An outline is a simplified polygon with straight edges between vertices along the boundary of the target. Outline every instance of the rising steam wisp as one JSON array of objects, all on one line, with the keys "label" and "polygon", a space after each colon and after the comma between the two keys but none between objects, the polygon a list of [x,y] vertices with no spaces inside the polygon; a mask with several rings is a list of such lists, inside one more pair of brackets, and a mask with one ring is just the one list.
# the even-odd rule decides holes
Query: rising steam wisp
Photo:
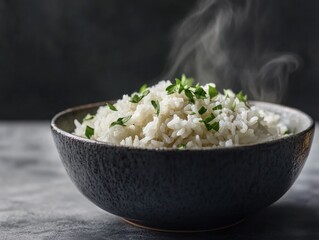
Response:
[{"label": "rising steam wisp", "polygon": [[268,31],[266,21],[269,14],[259,14],[262,1],[242,0],[233,1],[227,0],[210,0],[206,1],[200,1],[197,7],[182,23],[177,30],[173,47],[170,57],[170,68],[166,77],[170,79],[183,73],[194,76],[196,80],[202,83],[214,82],[221,88],[231,88],[235,90],[242,89],[250,95],[253,99],[258,100],[274,102],[279,102],[283,99],[288,83],[289,74],[297,69],[299,64],[299,59],[295,54],[277,52],[269,47],[265,48],[262,44],[261,31]]}]

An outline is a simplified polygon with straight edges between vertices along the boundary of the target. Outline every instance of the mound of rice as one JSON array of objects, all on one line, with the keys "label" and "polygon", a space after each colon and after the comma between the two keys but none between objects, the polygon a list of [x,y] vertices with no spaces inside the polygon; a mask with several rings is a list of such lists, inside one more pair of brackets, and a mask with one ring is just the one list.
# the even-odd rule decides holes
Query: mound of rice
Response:
[{"label": "mound of rice", "polygon": [[[74,134],[95,140],[117,144],[130,146],[152,148],[186,148],[219,147],[253,144],[276,139],[285,136],[288,131],[287,126],[282,123],[279,115],[248,104],[243,97],[230,90],[224,90],[224,94],[218,92],[212,99],[209,95],[209,87],[215,88],[214,84],[208,84],[202,87],[206,94],[206,98],[195,98],[193,103],[185,91],[178,91],[168,94],[167,87],[174,85],[169,81],[162,81],[157,84],[147,89],[147,94],[135,93],[131,96],[125,95],[115,103],[112,111],[112,105],[107,105],[100,107],[94,117],[87,116],[83,122],[75,121],[76,128]],[[133,95],[144,96],[137,102],[132,102]],[[91,130],[91,134],[87,134],[87,129]],[[159,103],[156,109],[154,102]],[[185,86],[191,90],[196,88]],[[120,122],[126,117],[126,122]],[[122,124],[114,124],[114,122],[120,123]]]}]

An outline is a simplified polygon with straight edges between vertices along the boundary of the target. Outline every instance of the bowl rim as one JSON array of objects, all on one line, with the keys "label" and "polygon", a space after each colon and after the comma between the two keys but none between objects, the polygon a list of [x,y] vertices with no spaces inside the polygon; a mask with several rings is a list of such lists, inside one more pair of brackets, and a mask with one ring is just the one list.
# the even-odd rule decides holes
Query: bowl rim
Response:
[{"label": "bowl rim", "polygon": [[216,147],[208,147],[188,149],[168,148],[163,147],[157,148],[138,147],[132,146],[121,145],[109,142],[104,142],[96,140],[89,139],[82,137],[76,135],[65,131],[56,126],[56,121],[61,117],[69,113],[91,108],[97,108],[106,104],[106,103],[117,102],[113,100],[103,101],[80,105],[73,107],[68,108],[55,114],[50,123],[51,129],[53,131],[64,136],[84,143],[116,148],[125,150],[129,150],[153,152],[192,152],[212,151],[214,152],[221,151],[240,150],[268,146],[292,139],[300,136],[314,129],[315,125],[315,122],[311,116],[301,110],[283,105],[261,101],[248,101],[254,104],[255,103],[266,104],[264,105],[275,106],[284,109],[287,111],[293,111],[298,113],[308,118],[310,122],[309,126],[305,129],[296,134],[289,135],[285,137],[282,137],[277,139],[259,143],[232,146],[230,147],[224,147],[220,146]]}]

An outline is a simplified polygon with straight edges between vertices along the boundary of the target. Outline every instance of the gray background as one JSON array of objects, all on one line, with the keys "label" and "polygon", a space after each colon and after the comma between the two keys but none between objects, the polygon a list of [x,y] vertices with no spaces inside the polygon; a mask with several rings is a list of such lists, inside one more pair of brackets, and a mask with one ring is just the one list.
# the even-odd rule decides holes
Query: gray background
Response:
[{"label": "gray background", "polygon": [[[164,73],[172,38],[173,29],[193,8],[196,1],[162,0],[153,1],[141,0],[134,1],[124,0],[91,1],[87,0],[0,0],[0,119],[49,119],[58,111],[75,105],[119,98],[122,94],[133,92],[140,84],[154,82]],[[269,15],[267,29],[261,30],[264,49],[271,47],[277,51],[288,51],[297,53],[303,58],[301,69],[292,75],[285,104],[298,107],[319,119],[317,104],[319,100],[319,89],[317,64],[319,59],[319,13],[319,2],[315,0],[270,0],[265,2],[266,6],[257,10]]]}]

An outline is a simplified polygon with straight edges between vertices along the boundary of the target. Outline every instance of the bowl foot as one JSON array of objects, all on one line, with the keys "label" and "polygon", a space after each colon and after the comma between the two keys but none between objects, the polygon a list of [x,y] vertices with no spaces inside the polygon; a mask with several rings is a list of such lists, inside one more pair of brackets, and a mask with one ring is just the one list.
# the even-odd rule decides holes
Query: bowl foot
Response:
[{"label": "bowl foot", "polygon": [[122,219],[123,221],[135,227],[136,227],[148,230],[160,232],[179,233],[194,233],[207,232],[223,230],[229,228],[230,228],[241,223],[245,220],[244,218],[236,222],[232,223],[228,225],[218,227],[214,227],[206,229],[192,229],[188,230],[184,229],[167,229],[154,227],[145,225],[142,223],[135,222],[135,221],[130,219],[130,220],[123,218]]}]

